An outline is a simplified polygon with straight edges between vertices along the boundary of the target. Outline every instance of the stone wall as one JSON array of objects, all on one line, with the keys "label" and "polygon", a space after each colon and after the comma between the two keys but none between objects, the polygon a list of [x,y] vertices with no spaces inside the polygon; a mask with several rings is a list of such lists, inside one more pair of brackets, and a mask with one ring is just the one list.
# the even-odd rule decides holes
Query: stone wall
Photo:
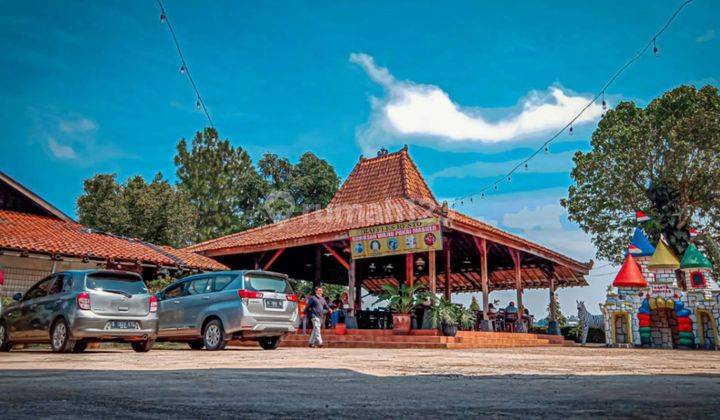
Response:
[{"label": "stone wall", "polygon": [[660,348],[671,349],[677,346],[678,339],[677,334],[677,320],[674,315],[674,311],[669,309],[664,309],[660,310],[655,310],[651,311],[651,326],[652,348]]}]

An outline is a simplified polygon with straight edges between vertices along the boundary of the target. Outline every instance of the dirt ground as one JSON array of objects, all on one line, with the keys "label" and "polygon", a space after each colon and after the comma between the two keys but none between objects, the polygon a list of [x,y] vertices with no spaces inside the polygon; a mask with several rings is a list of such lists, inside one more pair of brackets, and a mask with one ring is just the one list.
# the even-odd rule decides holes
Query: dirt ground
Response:
[{"label": "dirt ground", "polygon": [[233,348],[220,352],[191,351],[178,348],[140,354],[124,349],[103,349],[82,354],[55,355],[39,349],[0,354],[0,418],[26,418],[30,416],[108,418],[122,417],[147,418],[301,417],[477,417],[599,417],[603,416],[673,418],[696,416],[716,418],[720,417],[720,352],[643,350],[594,348],[551,348],[454,350],[317,349],[283,348],[272,352],[253,348]]}]

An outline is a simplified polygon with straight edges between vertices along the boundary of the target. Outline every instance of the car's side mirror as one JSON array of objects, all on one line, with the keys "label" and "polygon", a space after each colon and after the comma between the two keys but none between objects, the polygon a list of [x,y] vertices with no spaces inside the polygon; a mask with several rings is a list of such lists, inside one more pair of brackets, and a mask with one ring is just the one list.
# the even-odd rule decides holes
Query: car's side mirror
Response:
[{"label": "car's side mirror", "polygon": [[164,296],[162,292],[157,292],[156,295],[157,300],[160,301],[164,299]]},{"label": "car's side mirror", "polygon": [[23,297],[22,293],[18,293],[20,292],[16,293],[15,293],[12,298],[15,301],[21,301]]}]

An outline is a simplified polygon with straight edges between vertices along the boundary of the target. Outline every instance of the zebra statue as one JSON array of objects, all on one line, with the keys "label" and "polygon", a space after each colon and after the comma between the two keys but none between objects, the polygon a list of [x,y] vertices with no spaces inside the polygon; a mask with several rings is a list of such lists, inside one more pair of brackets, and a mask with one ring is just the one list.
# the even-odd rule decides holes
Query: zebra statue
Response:
[{"label": "zebra statue", "polygon": [[594,327],[604,329],[605,325],[603,315],[598,315],[590,314],[587,310],[585,306],[584,301],[577,301],[577,306],[579,322],[579,327],[578,329],[581,335],[581,344],[585,346],[589,329],[589,328]]}]

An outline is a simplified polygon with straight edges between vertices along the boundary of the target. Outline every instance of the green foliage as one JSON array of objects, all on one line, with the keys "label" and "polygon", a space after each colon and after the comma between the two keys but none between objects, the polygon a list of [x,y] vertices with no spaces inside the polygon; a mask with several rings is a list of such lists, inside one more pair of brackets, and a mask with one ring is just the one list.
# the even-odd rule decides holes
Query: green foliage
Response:
[{"label": "green foliage", "polygon": [[425,290],[422,284],[417,283],[412,285],[403,284],[399,287],[392,284],[386,284],[382,287],[382,291],[374,304],[382,302],[388,302],[388,307],[391,312],[401,314],[409,314],[414,308],[430,299],[430,293]]},{"label": "green foliage", "polygon": [[339,179],[333,167],[328,163],[309,152],[302,155],[297,164],[293,165],[289,160],[267,152],[258,163],[261,174],[267,183],[266,199],[264,205],[266,212],[267,222],[274,222],[305,212],[325,207],[339,187]]},{"label": "green foliage", "polygon": [[[347,292],[348,290],[347,286],[326,283],[322,284],[324,296],[330,301],[340,297],[343,292]],[[302,295],[309,296],[314,293],[313,283],[309,281],[291,279],[290,281],[293,289],[298,296]]]},{"label": "green foliage", "polygon": [[199,215],[195,223],[197,233],[193,239],[197,241],[202,241],[254,227],[263,219],[260,210],[261,200],[265,187],[265,183],[256,170],[247,152],[240,147],[233,147],[228,140],[220,140],[216,131],[212,128],[207,128],[201,132],[197,132],[188,151],[186,139],[181,139],[177,146],[177,153],[174,159],[180,188],[186,193]]},{"label": "green foliage", "polygon": [[187,196],[177,188],[173,186],[158,173],[149,184],[140,176],[131,177],[123,184],[117,183],[115,174],[99,174],[84,181],[84,193],[77,200],[79,220],[81,224],[96,229],[143,240],[157,244],[177,247],[188,246],[195,232],[194,226],[197,215]]},{"label": "green foliage", "polygon": [[552,315],[554,312],[556,322],[560,328],[567,326],[567,318],[562,313],[558,298],[557,293],[553,294],[553,299],[549,302],[548,307],[548,321],[552,320]]},{"label": "green foliage", "polygon": [[655,221],[646,226],[647,234],[656,241],[661,233],[666,236],[675,252],[680,256],[687,244],[689,227],[702,223],[713,237],[720,232],[720,153],[720,99],[717,88],[709,85],[699,90],[690,86],[682,86],[667,92],[642,109],[632,102],[620,102],[615,109],[607,112],[592,136],[592,150],[586,153],[578,152],[574,158],[575,167],[571,173],[576,185],[569,187],[568,198],[561,202],[568,210],[570,219],[577,222],[585,232],[589,233],[598,250],[598,257],[619,262],[633,226],[632,216],[636,210],[645,210]]},{"label": "green foliage", "polygon": [[162,276],[145,282],[148,289],[151,293],[156,293],[168,286],[176,280],[169,276]]},{"label": "green foliage", "polygon": [[[592,343],[601,344],[606,342],[606,338],[604,329],[598,328],[589,328],[586,343]],[[566,326],[561,328],[561,335],[567,340],[574,341],[580,343],[580,333],[579,326],[574,326],[572,327]]]},{"label": "green foliage", "polygon": [[706,233],[702,233],[698,235],[697,240],[703,244],[705,248],[706,252],[706,256],[713,262],[713,277],[716,279],[720,279],[720,247],[715,239]]},{"label": "green foliage", "polygon": [[459,322],[462,326],[461,318],[467,324],[472,318],[472,324],[474,324],[476,318],[474,313],[470,314],[470,310],[465,311],[457,305],[453,303],[450,300],[443,298],[438,299],[433,299],[433,306],[429,309],[430,317],[430,323],[432,327],[438,327],[443,324],[450,325],[457,325]]},{"label": "green foliage", "polygon": [[472,296],[471,302],[469,307],[471,311],[475,312],[479,312],[481,309],[476,297],[474,296]]},{"label": "green foliage", "polygon": [[457,321],[461,329],[466,330],[472,330],[475,326],[477,319],[476,315],[477,311],[473,311],[472,308],[465,308],[457,307]]}]

